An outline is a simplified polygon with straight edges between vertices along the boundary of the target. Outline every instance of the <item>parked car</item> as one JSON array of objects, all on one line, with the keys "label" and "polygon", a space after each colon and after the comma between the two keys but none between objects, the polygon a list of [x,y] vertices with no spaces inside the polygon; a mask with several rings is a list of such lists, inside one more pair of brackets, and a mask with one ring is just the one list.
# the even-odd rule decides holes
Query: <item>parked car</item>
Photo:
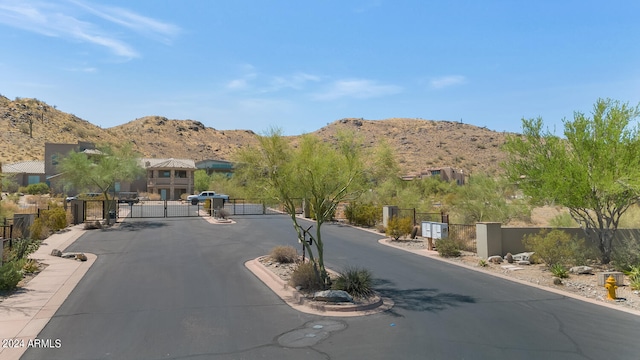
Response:
[{"label": "parked car", "polygon": [[66,197],[66,201],[69,202],[73,200],[97,200],[104,199],[104,197],[102,193],[84,193],[73,196],[70,196]]},{"label": "parked car", "polygon": [[202,202],[203,202],[207,199],[223,199],[224,201],[228,201],[230,196],[222,194],[217,194],[213,191],[204,191],[199,194],[195,195],[190,195],[187,197],[187,201],[191,203]]},{"label": "parked car", "polygon": [[119,192],[117,196],[117,199],[118,203],[127,203],[130,205],[137,203],[139,203],[140,200],[137,192]]}]

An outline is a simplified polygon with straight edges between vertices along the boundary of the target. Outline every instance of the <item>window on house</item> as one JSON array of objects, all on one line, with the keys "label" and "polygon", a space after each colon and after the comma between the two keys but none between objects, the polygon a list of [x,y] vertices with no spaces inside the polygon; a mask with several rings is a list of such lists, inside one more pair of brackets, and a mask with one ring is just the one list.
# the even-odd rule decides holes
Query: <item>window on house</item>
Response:
[{"label": "window on house", "polygon": [[33,184],[37,184],[41,182],[40,180],[40,176],[36,175],[28,175],[28,183],[29,185]]},{"label": "window on house", "polygon": [[161,178],[170,178],[171,176],[171,171],[169,170],[162,170],[158,171],[158,177]]},{"label": "window on house", "polygon": [[178,178],[186,178],[187,176],[187,172],[182,170],[176,170],[175,173],[175,177]]},{"label": "window on house", "polygon": [[432,170],[431,173],[431,175],[440,175],[441,171],[439,170]]},{"label": "window on house", "polygon": [[58,154],[55,154],[51,155],[51,164],[54,166],[58,165],[59,161],[59,157]]}]

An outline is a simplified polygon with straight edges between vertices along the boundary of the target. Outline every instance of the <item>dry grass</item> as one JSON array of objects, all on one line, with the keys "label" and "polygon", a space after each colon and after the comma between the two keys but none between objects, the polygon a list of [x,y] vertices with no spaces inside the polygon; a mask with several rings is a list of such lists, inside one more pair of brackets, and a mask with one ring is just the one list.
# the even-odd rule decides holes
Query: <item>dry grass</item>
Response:
[{"label": "dry grass", "polygon": [[[0,162],[9,163],[30,160],[44,160],[44,142],[75,143],[80,140],[97,143],[121,144],[123,138],[133,142],[134,149],[145,157],[233,160],[237,149],[258,143],[253,130],[216,130],[193,120],[172,120],[158,116],[150,116],[133,120],[121,118],[122,125],[107,129],[103,129],[71,114],[59,111],[54,107],[35,99],[20,99],[13,101],[0,96],[0,128],[7,130],[0,133]],[[461,168],[470,173],[493,173],[501,171],[498,165],[505,157],[499,148],[504,143],[506,134],[458,122],[415,119],[394,119],[381,120],[341,119],[314,132],[323,140],[334,141],[338,132],[345,130],[355,130],[362,139],[365,148],[374,148],[383,138],[396,149],[398,160],[404,174],[432,167],[450,166]],[[33,139],[25,129],[25,125],[33,121]],[[295,144],[300,137],[292,136],[289,140]],[[60,131],[47,131],[52,128],[60,129]],[[266,129],[252,129],[259,132]]]}]

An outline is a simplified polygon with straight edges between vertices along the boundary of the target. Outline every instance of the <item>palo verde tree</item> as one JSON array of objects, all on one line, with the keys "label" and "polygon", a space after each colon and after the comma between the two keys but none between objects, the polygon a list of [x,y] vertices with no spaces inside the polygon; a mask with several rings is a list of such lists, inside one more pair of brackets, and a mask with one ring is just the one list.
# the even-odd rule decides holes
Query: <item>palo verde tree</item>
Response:
[{"label": "palo verde tree", "polygon": [[[340,135],[335,146],[328,144],[311,135],[302,136],[297,147],[290,146],[279,130],[272,130],[265,136],[259,137],[259,146],[255,148],[248,148],[240,152],[238,158],[239,165],[235,176],[254,190],[254,193],[266,198],[275,200],[284,205],[285,210],[292,220],[299,241],[303,244],[314,267],[314,271],[320,282],[328,286],[329,280],[324,264],[324,244],[321,231],[322,225],[334,216],[337,205],[343,201],[356,198],[360,192],[363,179],[360,146],[352,135]],[[303,228],[296,216],[296,206],[301,198],[306,200],[316,221],[315,231]],[[305,241],[307,236],[312,245]]]},{"label": "palo verde tree", "polygon": [[622,215],[633,204],[637,202],[640,194],[640,140],[637,126],[633,126],[631,122],[640,114],[638,105],[634,107],[609,99],[599,99],[594,106],[592,118],[576,111],[573,121],[564,120],[564,139],[543,130],[542,118],[523,120],[523,135],[509,137],[504,148],[510,157],[504,166],[511,181],[518,183],[523,192],[535,201],[559,204],[567,207],[573,219],[581,225],[588,239],[594,242],[600,251],[602,264],[610,263],[612,248],[612,240]]},{"label": "palo verde tree", "polygon": [[133,181],[140,175],[142,175],[144,170],[138,165],[137,157],[129,143],[118,149],[115,149],[109,146],[100,147],[95,154],[88,155],[83,152],[71,152],[66,156],[60,160],[59,167],[65,183],[79,189],[99,189],[107,202],[107,211],[111,211],[112,201],[110,201],[109,194],[115,187],[116,182],[123,181]]}]

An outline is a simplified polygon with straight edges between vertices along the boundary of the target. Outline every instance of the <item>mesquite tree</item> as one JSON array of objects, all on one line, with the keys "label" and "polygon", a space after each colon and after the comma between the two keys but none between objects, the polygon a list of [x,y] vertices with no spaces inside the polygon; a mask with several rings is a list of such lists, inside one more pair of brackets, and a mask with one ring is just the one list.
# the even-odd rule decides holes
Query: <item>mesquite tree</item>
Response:
[{"label": "mesquite tree", "polygon": [[[259,146],[245,149],[239,153],[238,159],[239,165],[235,176],[252,188],[254,193],[281,203],[292,221],[298,237],[314,266],[314,271],[321,283],[328,285],[329,279],[324,264],[324,244],[321,231],[322,225],[333,218],[337,206],[340,202],[356,198],[360,192],[364,177],[360,152],[361,148],[352,135],[348,134],[339,136],[336,144],[332,145],[324,142],[312,135],[303,135],[296,147],[291,146],[286,138],[282,136],[280,130],[271,130],[267,135],[259,137]],[[315,231],[303,228],[298,221],[296,207],[300,199],[305,199],[316,221]],[[312,246],[305,240],[306,236],[311,240]]]},{"label": "mesquite tree", "polygon": [[637,126],[631,124],[640,114],[639,107],[607,99],[600,99],[596,102],[591,118],[577,111],[572,121],[564,120],[564,139],[543,129],[542,119],[523,119],[523,136],[510,136],[504,147],[510,157],[504,165],[508,177],[519,185],[523,192],[535,201],[559,204],[568,208],[573,219],[580,224],[588,238],[596,244],[600,252],[602,264],[609,263],[613,247],[612,241],[622,215],[633,204],[637,203],[640,195],[640,140]]}]

